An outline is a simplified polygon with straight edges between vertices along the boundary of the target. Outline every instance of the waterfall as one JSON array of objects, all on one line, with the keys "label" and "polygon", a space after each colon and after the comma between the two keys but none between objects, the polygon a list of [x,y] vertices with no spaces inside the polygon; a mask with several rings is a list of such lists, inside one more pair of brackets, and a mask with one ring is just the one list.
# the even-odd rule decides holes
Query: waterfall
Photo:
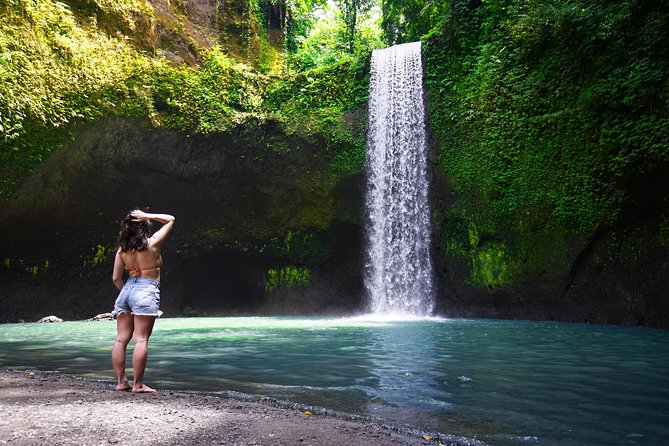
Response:
[{"label": "waterfall", "polygon": [[427,316],[434,310],[433,278],[430,251],[430,212],[428,198],[427,150],[422,82],[421,42],[414,42],[374,51],[371,60],[371,71],[366,165],[367,175],[366,205],[367,209],[366,222],[367,252],[365,268],[365,286],[372,313],[383,314]]}]

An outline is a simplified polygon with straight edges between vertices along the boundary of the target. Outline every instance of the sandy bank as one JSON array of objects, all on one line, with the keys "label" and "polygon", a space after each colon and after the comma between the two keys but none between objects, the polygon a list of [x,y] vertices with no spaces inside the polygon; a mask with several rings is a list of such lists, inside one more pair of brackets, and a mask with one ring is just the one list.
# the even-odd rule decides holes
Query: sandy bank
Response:
[{"label": "sandy bank", "polygon": [[439,438],[425,439],[419,435],[403,434],[377,424],[344,420],[329,416],[306,415],[300,411],[274,407],[259,403],[232,400],[208,395],[163,391],[153,394],[134,395],[128,392],[116,392],[107,384],[52,373],[34,372],[0,371],[0,444],[25,445],[58,444],[104,445],[108,444],[131,445],[193,445],[208,444],[241,445],[401,445],[440,444]]}]

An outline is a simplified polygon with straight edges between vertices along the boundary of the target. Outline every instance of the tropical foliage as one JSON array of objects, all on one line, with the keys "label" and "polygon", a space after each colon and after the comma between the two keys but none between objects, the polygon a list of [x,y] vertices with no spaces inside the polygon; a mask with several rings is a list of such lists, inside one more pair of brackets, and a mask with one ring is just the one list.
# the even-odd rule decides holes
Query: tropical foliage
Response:
[{"label": "tropical foliage", "polygon": [[[669,52],[663,42],[668,38],[669,7],[658,2],[638,0],[616,1],[488,1],[483,2],[453,1],[446,26],[432,34],[425,48],[432,127],[439,141],[440,163],[454,193],[465,198],[445,211],[443,225],[447,255],[467,257],[476,283],[494,286],[501,284],[493,277],[482,281],[481,265],[495,263],[505,282],[546,272],[550,277],[567,274],[573,254],[566,249],[572,239],[588,239],[624,220],[638,218],[648,202],[658,212],[668,188],[659,180],[669,169],[669,127],[668,110]],[[472,230],[479,234],[473,245],[466,236]]]},{"label": "tropical foliage", "polygon": [[[658,0],[448,0],[236,0],[215,5],[213,33],[197,41],[193,36],[205,33],[187,20],[188,4],[179,0],[155,9],[143,0],[38,1],[6,0],[0,4],[0,197],[5,197],[38,165],[67,140],[76,127],[111,113],[148,119],[156,126],[171,126],[189,134],[221,132],[270,120],[279,124],[283,133],[322,142],[323,151],[332,161],[328,172],[317,172],[332,181],[362,171],[364,159],[364,120],[346,120],[347,115],[365,107],[371,50],[385,45],[423,39],[430,121],[442,174],[451,206],[440,206],[436,211],[445,257],[466,262],[472,283],[494,288],[548,271],[548,275],[565,275],[573,239],[583,242],[654,204],[668,230],[665,177],[669,171],[669,27],[669,5]],[[184,41],[196,63],[178,63],[147,42],[156,42],[157,28]],[[169,7],[173,11],[168,22],[164,15]]]}]

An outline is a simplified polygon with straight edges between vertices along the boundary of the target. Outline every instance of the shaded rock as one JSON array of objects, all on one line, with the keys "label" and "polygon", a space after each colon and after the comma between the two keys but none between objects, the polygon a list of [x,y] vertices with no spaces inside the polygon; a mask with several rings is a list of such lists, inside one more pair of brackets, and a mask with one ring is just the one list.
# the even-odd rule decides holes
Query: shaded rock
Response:
[{"label": "shaded rock", "polygon": [[[145,120],[110,117],[77,128],[73,140],[52,155],[4,202],[0,220],[0,259],[7,259],[5,267],[0,267],[0,321],[7,322],[23,318],[34,321],[42,315],[57,312],[67,320],[87,319],[101,308],[112,308],[118,292],[111,283],[114,239],[118,231],[120,218],[133,206],[150,206],[152,211],[175,214],[179,222],[163,250],[165,266],[161,273],[161,307],[168,316],[254,314],[267,307],[281,314],[350,312],[358,307],[362,291],[360,276],[361,241],[359,215],[364,199],[358,175],[333,179],[321,173],[329,170],[336,152],[323,149],[323,140],[284,134],[276,121],[258,121],[223,133],[189,136],[172,129],[154,128]],[[307,271],[310,279],[299,286],[289,282],[266,286],[271,271]]]},{"label": "shaded rock", "polygon": [[54,315],[49,315],[51,316],[46,316],[38,320],[37,323],[56,323],[63,322],[63,319],[60,318]]}]

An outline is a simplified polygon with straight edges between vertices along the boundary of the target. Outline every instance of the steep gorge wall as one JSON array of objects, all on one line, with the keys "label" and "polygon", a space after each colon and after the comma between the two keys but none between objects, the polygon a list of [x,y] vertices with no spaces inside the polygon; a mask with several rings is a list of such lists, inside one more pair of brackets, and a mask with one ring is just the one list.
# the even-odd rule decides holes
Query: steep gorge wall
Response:
[{"label": "steep gorge wall", "polygon": [[[67,319],[81,319],[107,310],[116,291],[108,285],[118,219],[133,205],[174,213],[179,218],[173,244],[166,247],[165,306],[167,314],[216,314],[245,312],[300,313],[349,313],[360,307],[360,224],[364,143],[366,64],[349,58],[331,66],[283,77],[266,75],[268,58],[253,48],[257,41],[267,51],[266,32],[283,24],[272,19],[263,28],[257,8],[264,2],[154,1],[147,5],[143,1],[40,3],[35,5],[17,0],[0,6],[11,26],[0,28],[0,48],[16,54],[8,68],[11,75],[2,79],[0,109],[3,134],[0,143],[0,261],[0,321],[30,320],[51,312]],[[269,9],[270,18],[282,12],[278,3]],[[271,43],[279,50],[284,42],[275,35]],[[245,41],[234,43],[225,37],[226,32]],[[18,48],[14,42],[23,39],[27,44]]]},{"label": "steep gorge wall", "polygon": [[438,161],[436,234],[442,295],[441,310],[449,315],[562,320],[669,327],[669,146],[668,94],[669,68],[666,40],[669,8],[660,2],[633,0],[622,2],[537,2],[453,1],[450,18],[441,32],[433,34],[424,46],[431,121]]},{"label": "steep gorge wall", "polygon": [[[56,83],[39,95],[66,106],[64,110],[33,107],[55,122],[24,121],[24,134],[1,147],[2,210],[0,217],[0,321],[31,320],[51,312],[75,320],[108,310],[116,294],[109,279],[118,220],[130,206],[146,206],[177,215],[177,230],[165,250],[164,305],[167,314],[294,313],[348,314],[362,309],[362,222],[365,106],[368,66],[350,61],[283,79],[272,79],[232,62],[221,50],[200,54],[245,16],[234,14],[221,22],[212,2],[152,3],[155,21],[135,22],[136,46],[164,55],[173,63],[203,64],[193,71],[145,61],[103,75],[100,81],[67,88]],[[439,285],[438,312],[450,316],[570,320],[669,327],[669,180],[669,124],[667,118],[667,8],[650,1],[570,3],[557,7],[541,2],[528,10],[525,2],[488,2],[455,0],[445,28],[426,39],[424,56],[433,141],[434,253]],[[116,18],[132,29],[125,17],[111,11],[97,24],[111,36]],[[85,23],[91,12],[66,2]],[[134,58],[125,45],[119,47],[125,61]],[[92,77],[94,67],[85,67],[81,79]],[[21,91],[35,90],[27,80]],[[55,38],[55,51],[65,51]]]},{"label": "steep gorge wall", "polygon": [[153,211],[173,213],[177,218],[176,231],[165,247],[164,292],[163,306],[168,315],[241,313],[250,312],[340,314],[354,312],[360,303],[360,228],[358,222],[362,204],[362,178],[358,174],[334,179],[330,166],[334,154],[323,150],[325,143],[284,134],[276,122],[268,121],[233,129],[230,133],[189,137],[175,130],[153,128],[146,120],[109,117],[78,129],[74,140],[52,156],[5,202],[0,221],[2,295],[0,299],[1,321],[30,320],[43,313],[54,313],[62,317],[79,319],[110,310],[116,292],[110,280],[118,221],[131,206],[150,206]]}]

